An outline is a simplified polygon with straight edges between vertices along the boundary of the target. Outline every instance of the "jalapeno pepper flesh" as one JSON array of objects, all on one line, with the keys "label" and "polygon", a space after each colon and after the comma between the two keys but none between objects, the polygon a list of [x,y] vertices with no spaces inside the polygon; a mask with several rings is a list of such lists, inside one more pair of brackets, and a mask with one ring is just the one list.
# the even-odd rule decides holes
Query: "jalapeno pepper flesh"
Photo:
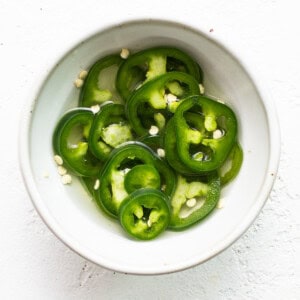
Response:
[{"label": "jalapeno pepper flesh", "polygon": [[[99,178],[101,181],[100,188],[98,192],[100,196],[101,205],[110,216],[117,217],[120,205],[133,189],[133,188],[129,182],[133,183],[132,179],[125,180],[127,174],[129,174],[136,166],[143,165],[148,165],[156,169],[160,176],[160,185],[159,189],[164,191],[166,195],[171,196],[175,189],[176,180],[173,172],[164,161],[163,161],[147,146],[139,142],[128,142],[113,150],[105,164]],[[140,178],[140,186],[148,186],[145,183],[145,179]],[[139,181],[137,177],[132,185],[137,186]],[[129,187],[129,191],[126,190],[125,182]],[[158,185],[156,181],[155,186]]]},{"label": "jalapeno pepper flesh", "polygon": [[[177,151],[180,159],[187,167],[196,172],[204,173],[213,171],[219,168],[223,164],[236,141],[237,135],[237,120],[232,110],[226,105],[202,96],[192,96],[185,99],[178,107],[174,115],[174,119],[177,141]],[[185,114],[190,111],[198,114],[200,118],[204,118],[204,124],[205,132],[192,127],[188,124]]]},{"label": "jalapeno pepper flesh", "polygon": [[[163,75],[159,76],[143,85],[140,89],[138,89],[126,103],[126,113],[132,127],[139,136],[148,135],[151,125],[157,126],[161,131],[164,127],[167,119],[172,116],[177,107],[184,98],[191,95],[198,95],[200,92],[198,83],[194,78],[187,74],[179,72],[171,72]],[[177,94],[171,94],[171,100],[168,99],[170,84],[176,84],[180,89]],[[145,119],[151,121],[145,124]],[[149,113],[153,115],[148,116]],[[160,120],[157,119],[159,115]],[[163,117],[165,121],[163,124]]]},{"label": "jalapeno pepper flesh", "polygon": [[144,240],[150,240],[156,237],[166,229],[170,220],[170,213],[168,203],[168,199],[166,195],[157,189],[139,189],[129,195],[122,203],[119,210],[119,219],[122,226],[129,235],[137,239]]},{"label": "jalapeno pepper flesh", "polygon": [[90,109],[84,108],[77,108],[69,111],[62,117],[57,125],[53,135],[53,145],[55,153],[61,156],[64,162],[64,166],[76,175],[81,176],[94,177],[98,175],[102,166],[102,164],[90,151],[88,142],[90,129],[93,121],[94,115]]},{"label": "jalapeno pepper flesh", "polygon": [[136,190],[143,188],[149,188],[160,189],[161,185],[160,178],[160,176],[156,168],[151,165],[138,165],[133,167],[126,175],[124,180],[124,184],[125,188],[128,193],[131,193]]},{"label": "jalapeno pepper flesh", "polygon": [[133,139],[133,137],[130,126],[125,116],[124,107],[122,104],[115,104],[112,102],[102,104],[99,111],[95,116],[91,129],[89,137],[89,142],[90,148],[93,154],[100,160],[105,161],[108,157],[110,152],[115,148],[121,144],[125,142]]},{"label": "jalapeno pepper flesh", "polygon": [[190,178],[179,175],[177,179],[177,185],[176,190],[171,200],[171,218],[169,228],[176,231],[185,229],[204,219],[215,207],[220,197],[220,180],[217,174],[211,174],[210,176],[197,178],[193,177]]},{"label": "jalapeno pepper flesh", "polygon": [[80,93],[79,100],[79,105],[85,107],[89,107],[94,105],[101,104],[106,101],[110,100],[114,100],[115,102],[122,103],[122,99],[118,93],[115,86],[115,78],[119,67],[122,62],[122,58],[116,54],[114,55],[110,55],[100,59],[93,65],[88,73],[87,77],[84,81],[84,83]]},{"label": "jalapeno pepper flesh", "polygon": [[151,80],[160,75],[170,72],[177,71],[189,74],[195,78],[198,83],[202,82],[203,78],[203,73],[199,65],[187,54],[179,49],[168,47],[157,47],[138,52],[130,56],[120,67],[117,76],[116,84],[119,92],[126,101],[130,98],[132,92],[133,92],[146,82]]},{"label": "jalapeno pepper flesh", "polygon": [[242,164],[243,158],[243,152],[241,147],[239,143],[237,142],[233,147],[225,161],[222,166],[218,169],[218,173],[220,177],[222,187],[230,182],[236,177],[240,170]]}]

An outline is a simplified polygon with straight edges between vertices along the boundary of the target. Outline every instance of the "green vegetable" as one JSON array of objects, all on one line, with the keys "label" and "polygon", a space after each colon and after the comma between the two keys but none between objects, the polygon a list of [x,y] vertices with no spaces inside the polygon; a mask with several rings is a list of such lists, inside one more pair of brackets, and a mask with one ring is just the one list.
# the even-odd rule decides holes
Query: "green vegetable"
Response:
[{"label": "green vegetable", "polygon": [[93,65],[90,70],[82,88],[79,99],[79,106],[89,107],[94,105],[101,104],[109,100],[114,100],[118,102],[122,102],[121,98],[117,92],[115,85],[115,78],[117,74],[118,69],[122,61],[119,55],[110,55],[100,59]]},{"label": "green vegetable", "polygon": [[153,79],[157,76],[165,74],[167,72],[179,71],[189,74],[195,78],[198,83],[202,82],[203,78],[203,72],[199,66],[189,55],[178,49],[171,47],[159,47],[155,48],[147,49],[136,53],[130,56],[120,67],[117,76],[116,85],[118,90],[124,99],[128,100],[133,92],[146,82],[147,82]]},{"label": "green vegetable", "polygon": [[[182,99],[191,95],[195,95],[200,93],[198,83],[194,78],[187,74],[179,72],[172,72],[159,76],[148,82],[134,93],[132,95],[126,103],[126,113],[132,127],[139,136],[147,135],[152,125],[156,126],[161,130],[163,129],[168,118],[170,116],[175,112]],[[171,95],[177,99],[173,101],[168,101],[169,85],[175,83],[180,87],[180,93]]]},{"label": "green vegetable", "polygon": [[108,157],[111,151],[118,146],[124,142],[132,140],[133,138],[131,131],[131,129],[125,116],[124,107],[122,104],[116,104],[109,102],[104,104],[100,107],[100,111],[96,115],[93,122],[91,129],[89,138],[89,142],[90,148],[93,154],[100,160],[105,161]]},{"label": "green vegetable", "polygon": [[97,160],[95,156],[91,153],[88,141],[89,139],[89,135],[94,116],[93,112],[89,109],[85,108],[77,108],[69,111],[62,117],[57,125],[53,135],[53,145],[55,153],[61,156],[64,162],[64,165],[72,172],[76,175],[81,176],[94,177],[98,175],[103,164]]},{"label": "green vegetable", "polygon": [[178,176],[176,190],[171,200],[171,219],[169,228],[176,231],[185,229],[205,218],[215,207],[220,197],[220,179],[215,173],[206,178],[188,177]]},{"label": "green vegetable", "polygon": [[148,188],[150,189],[139,189],[129,195],[120,206],[119,215],[120,222],[127,233],[135,238],[142,240],[149,240],[155,238],[167,228],[170,220],[170,215],[167,196],[159,190]]},{"label": "green vegetable", "polygon": [[[128,143],[125,143],[112,151],[102,170],[100,177],[101,183],[99,191],[100,204],[110,216],[117,217],[120,205],[129,194],[137,188],[156,187],[161,190],[163,190],[166,195],[171,196],[175,189],[176,180],[173,171],[148,147],[146,145],[139,142],[132,142]],[[151,178],[147,178],[142,177],[147,173],[150,174]]]},{"label": "green vegetable", "polygon": [[[185,99],[178,107],[174,115],[174,127],[176,134],[176,146],[179,159],[185,166],[195,172],[206,173],[216,170],[222,165],[236,142],[238,125],[235,115],[231,109],[227,106],[203,96],[192,96]],[[204,118],[204,127],[200,129],[190,126],[186,116],[186,113],[191,111],[198,114],[200,118]],[[218,133],[218,138],[214,138],[215,133]]]},{"label": "green vegetable", "polygon": [[239,172],[243,161],[243,152],[238,140],[238,121],[231,108],[200,94],[199,84],[203,83],[203,73],[197,62],[183,51],[172,47],[158,47],[139,51],[124,59],[115,54],[103,57],[93,64],[84,82],[79,98],[79,107],[66,112],[59,121],[53,135],[53,151],[62,158],[64,167],[79,177],[80,181],[99,207],[109,216],[118,220],[128,235],[139,240],[150,240],[157,237],[165,230],[180,231],[200,222],[213,211],[221,196],[221,187],[233,180]]},{"label": "green vegetable", "polygon": [[218,169],[218,173],[220,177],[221,183],[222,186],[227,184],[233,180],[236,177],[240,170],[242,164],[243,158],[243,152],[241,147],[239,143],[236,143],[233,147],[225,161],[222,166]]}]

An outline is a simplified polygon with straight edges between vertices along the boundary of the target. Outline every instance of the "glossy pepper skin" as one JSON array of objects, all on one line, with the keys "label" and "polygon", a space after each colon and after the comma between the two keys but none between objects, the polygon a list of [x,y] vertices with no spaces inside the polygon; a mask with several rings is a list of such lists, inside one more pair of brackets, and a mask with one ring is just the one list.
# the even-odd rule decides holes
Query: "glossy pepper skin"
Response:
[{"label": "glossy pepper skin", "polygon": [[[120,56],[116,54],[110,55],[100,59],[91,67],[85,80],[79,96],[79,106],[85,107],[89,107],[94,105],[101,104],[109,100],[117,100],[117,102],[122,102],[121,98],[116,90],[115,83],[115,78],[119,67],[122,62],[122,60]],[[105,74],[103,81],[99,81],[99,76],[106,71],[110,74]],[[113,77],[113,79],[110,79],[109,82],[105,82],[106,77],[110,78]],[[99,84],[101,87],[100,89]]]},{"label": "glossy pepper skin", "polygon": [[[165,125],[158,121],[156,117],[160,116],[165,119],[166,119],[173,115],[181,101],[184,98],[191,95],[198,95],[200,94],[198,82],[190,75],[180,72],[172,72],[159,76],[145,84],[135,92],[127,102],[126,105],[126,113],[132,127],[139,136],[147,135],[151,125],[156,125],[162,129]],[[172,94],[178,99],[169,103],[166,96],[170,91],[171,88]]]},{"label": "glossy pepper skin", "polygon": [[[177,148],[177,138],[176,134],[175,121],[174,117],[169,120],[167,124],[164,136],[163,143],[165,151],[165,155],[168,162],[172,168],[181,174],[192,176],[193,175],[199,175],[199,173],[187,167],[180,159],[178,155]],[[195,113],[187,112],[185,116],[187,123],[193,128],[199,130],[204,135],[204,124],[203,117]]]},{"label": "glossy pepper skin", "polygon": [[[156,169],[160,177],[159,180],[160,184],[159,189],[163,191],[166,195],[171,196],[175,190],[176,180],[174,173],[165,162],[158,157],[148,146],[139,142],[128,142],[113,150],[105,164],[99,178],[101,182],[99,191],[96,192],[99,194],[100,203],[99,204],[107,214],[113,217],[117,217],[119,208],[122,202],[132,191],[134,186],[137,188],[156,187],[158,182],[156,174],[150,173],[154,181],[150,182],[142,176],[138,177],[138,172],[135,172],[135,180],[129,180],[130,189],[126,190],[126,181],[128,186],[128,182],[126,178],[137,166],[149,166]],[[141,171],[141,175],[145,174],[145,172]]]},{"label": "glossy pepper skin", "polygon": [[[197,223],[206,217],[215,207],[220,197],[220,179],[215,172],[207,177],[193,177],[191,178],[179,175],[177,179],[177,185],[176,190],[171,200],[171,221],[170,219],[169,229],[176,231],[183,230]],[[194,205],[190,208],[188,201],[194,201]]]},{"label": "glossy pepper skin", "polygon": [[[178,107],[174,115],[174,124],[177,140],[176,144],[178,156],[181,162],[188,168],[201,174],[210,172],[219,168],[225,161],[236,141],[238,124],[234,113],[228,106],[203,96],[192,96],[185,99]],[[188,111],[192,111],[204,118],[204,124],[205,132],[193,128],[189,125],[185,115]],[[222,136],[214,139],[214,131],[219,130]],[[189,153],[191,149],[195,153]]]},{"label": "glossy pepper skin", "polygon": [[228,156],[222,166],[218,169],[218,173],[220,177],[221,183],[222,186],[226,185],[230,182],[236,177],[240,170],[242,164],[243,158],[243,151],[239,143],[237,141],[236,143],[231,150]]},{"label": "glossy pepper skin", "polygon": [[55,153],[59,155],[63,158],[64,164],[70,171],[76,175],[81,176],[94,177],[98,175],[103,164],[90,152],[88,141],[90,129],[93,121],[94,115],[90,109],[84,108],[77,108],[69,111],[61,118],[57,125],[53,135],[53,145]]},{"label": "glossy pepper skin", "polygon": [[91,128],[89,136],[89,141],[90,149],[92,152],[99,160],[104,161],[107,159],[111,151],[115,148],[121,144],[125,142],[133,139],[131,129],[125,116],[124,106],[121,104],[115,104],[112,102],[108,102],[101,105],[99,112],[95,116]]},{"label": "glossy pepper skin", "polygon": [[120,207],[119,214],[119,219],[122,226],[128,234],[137,239],[144,240],[150,240],[158,236],[166,229],[169,224],[170,218],[170,213],[167,196],[159,190],[149,188],[147,189],[140,189],[130,194],[123,202]]},{"label": "glossy pepper skin", "polygon": [[178,49],[171,47],[157,47],[138,52],[130,56],[120,67],[117,75],[116,84],[118,91],[127,102],[132,92],[148,81],[153,79],[157,76],[170,72],[177,71],[187,73],[194,77],[197,82],[201,83],[203,79],[203,73],[199,65],[186,53]]}]

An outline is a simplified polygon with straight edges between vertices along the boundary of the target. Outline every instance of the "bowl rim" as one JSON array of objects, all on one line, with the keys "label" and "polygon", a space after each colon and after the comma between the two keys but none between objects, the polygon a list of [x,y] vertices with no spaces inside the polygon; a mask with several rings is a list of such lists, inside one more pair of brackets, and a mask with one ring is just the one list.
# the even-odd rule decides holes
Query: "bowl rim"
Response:
[{"label": "bowl rim", "polygon": [[[202,263],[212,258],[225,250],[241,237],[245,231],[249,228],[256,218],[266,202],[274,184],[278,170],[280,155],[280,131],[278,117],[276,111],[275,104],[272,100],[266,85],[267,82],[257,68],[252,71],[252,66],[244,60],[220,37],[215,37],[208,34],[199,28],[199,24],[196,25],[185,21],[175,21],[164,18],[126,18],[117,22],[107,22],[105,26],[101,26],[92,32],[86,33],[85,37],[80,37],[78,42],[68,45],[68,50],[63,52],[58,53],[56,57],[48,63],[49,68],[46,68],[41,80],[37,85],[33,84],[22,110],[20,118],[18,142],[19,142],[18,153],[19,165],[24,183],[33,205],[40,216],[49,229],[53,232],[55,236],[76,253],[82,257],[105,268],[122,273],[141,275],[151,275],[166,274],[184,270]],[[124,26],[141,22],[152,23],[159,23],[187,29],[193,32],[201,35],[215,44],[222,49],[236,61],[249,77],[255,87],[264,107],[268,125],[268,131],[270,143],[270,148],[268,166],[260,194],[239,226],[222,240],[218,242],[207,252],[182,263],[170,265],[161,265],[158,269],[145,270],[134,267],[124,267],[109,261],[103,260],[92,251],[84,247],[64,231],[50,214],[39,193],[37,188],[36,188],[30,163],[30,155],[29,146],[32,111],[40,92],[48,78],[58,64],[63,60],[65,56],[77,47],[84,41],[90,40],[101,32]]]}]

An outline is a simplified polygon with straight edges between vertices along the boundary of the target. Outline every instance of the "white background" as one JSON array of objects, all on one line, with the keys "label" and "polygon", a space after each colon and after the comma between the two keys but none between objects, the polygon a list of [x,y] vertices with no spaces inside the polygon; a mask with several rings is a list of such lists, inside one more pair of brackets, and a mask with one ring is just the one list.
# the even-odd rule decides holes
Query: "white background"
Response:
[{"label": "white background", "polygon": [[[299,156],[300,144],[299,131],[300,121],[300,5],[298,1],[255,0],[250,1],[200,0],[182,1],[178,0],[124,1],[109,0],[75,1],[0,0],[0,124],[1,136],[0,191],[0,299],[221,299],[300,299],[300,160]],[[67,49],[108,22],[115,23],[135,17],[162,18],[183,22],[187,20],[194,26],[222,40],[245,60],[255,65],[266,79],[279,114],[282,138],[282,153],[279,171],[274,188],[263,210],[252,226],[235,244],[218,256],[204,264],[185,271],[168,275],[143,277],[116,273],[97,266],[76,255],[60,242],[47,228],[36,213],[26,192],[20,174],[17,155],[18,147],[18,126],[21,110],[32,88],[47,71],[50,62]]]}]

